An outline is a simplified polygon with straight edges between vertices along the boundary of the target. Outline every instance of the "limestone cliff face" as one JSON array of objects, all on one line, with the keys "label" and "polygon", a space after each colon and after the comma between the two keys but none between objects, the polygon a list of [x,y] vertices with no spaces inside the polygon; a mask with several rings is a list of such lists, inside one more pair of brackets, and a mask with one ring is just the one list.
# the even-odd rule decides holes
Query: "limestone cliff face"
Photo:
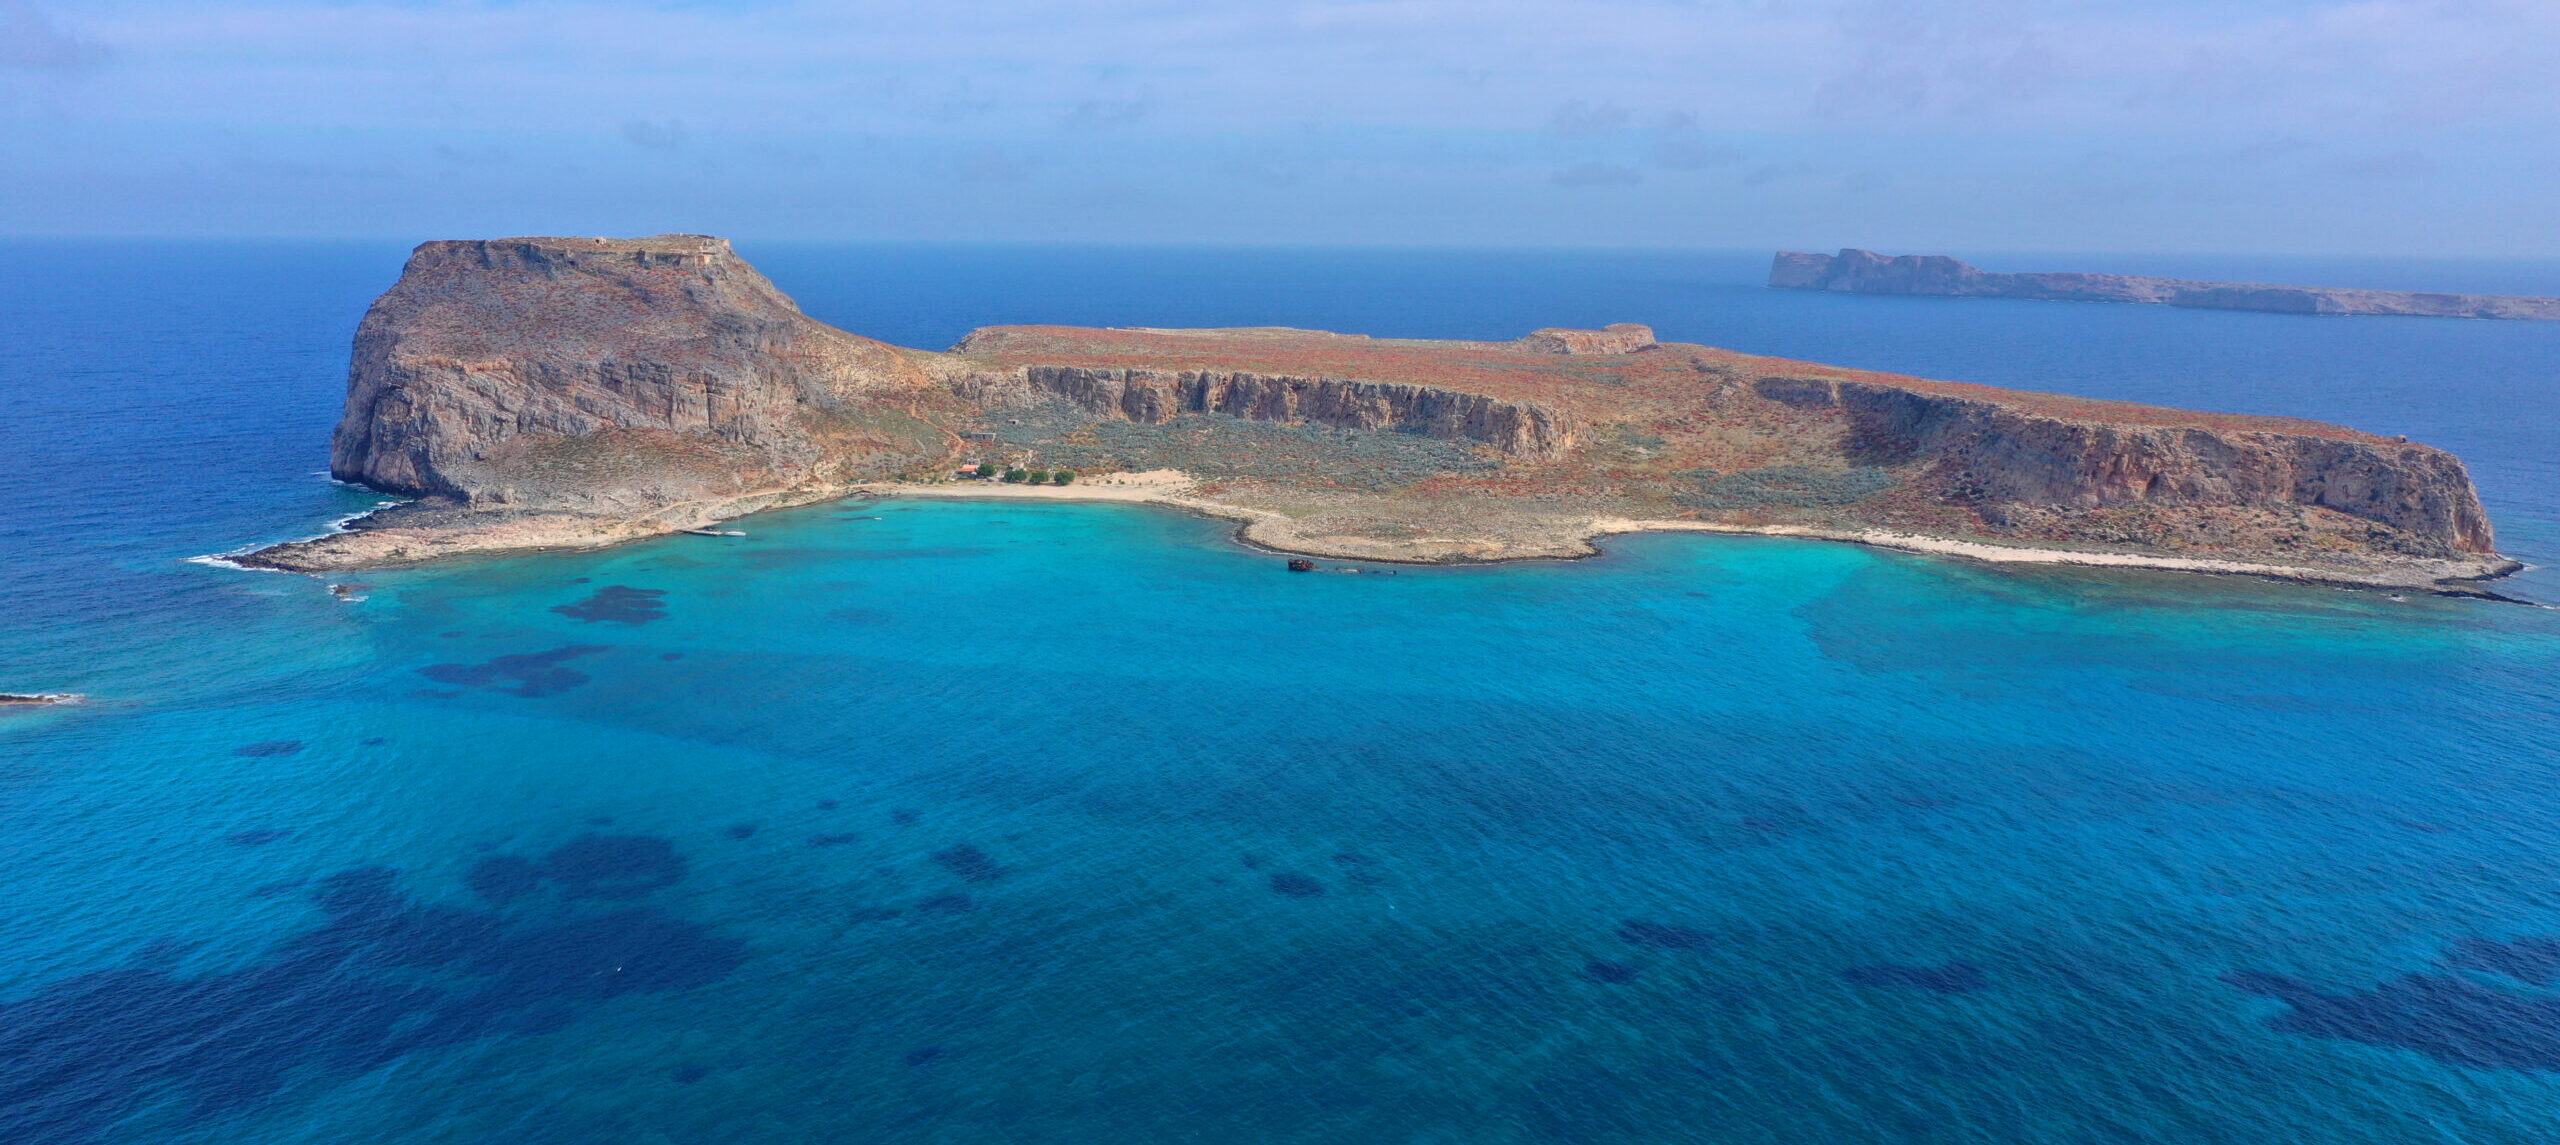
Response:
[{"label": "limestone cliff face", "polygon": [[2128,425],[2040,416],[2002,404],[1872,383],[1770,377],[1757,384],[1761,395],[1799,408],[1836,408],[1849,429],[1843,444],[1849,460],[1870,465],[1922,464],[1927,490],[1946,500],[1985,507],[1995,514],[2006,503],[2081,509],[2143,504],[2174,508],[2258,509],[2294,505],[2321,507],[2390,526],[2462,553],[2494,554],[2494,533],[2466,470],[2455,456],[2429,446],[2298,434]]},{"label": "limestone cliff face", "polygon": [[904,407],[931,388],[928,378],[903,351],[813,322],[720,240],[693,235],[635,240],[532,238],[427,243],[417,248],[398,282],[371,306],[355,338],[345,410],[332,439],[332,474],[395,493],[444,496],[471,505],[607,511],[755,488],[874,477],[940,455],[940,433],[908,416]]},{"label": "limestone cliff face", "polygon": [[964,384],[967,396],[984,401],[1014,384],[1033,394],[1059,395],[1094,413],[1144,423],[1160,423],[1185,413],[1218,413],[1258,421],[1309,422],[1344,428],[1412,432],[1447,440],[1471,440],[1526,459],[1552,458],[1572,443],[1565,418],[1547,406],[1428,386],[1323,377],[1274,376],[1242,371],[1124,369],[1031,365],[1011,379],[979,373]]}]

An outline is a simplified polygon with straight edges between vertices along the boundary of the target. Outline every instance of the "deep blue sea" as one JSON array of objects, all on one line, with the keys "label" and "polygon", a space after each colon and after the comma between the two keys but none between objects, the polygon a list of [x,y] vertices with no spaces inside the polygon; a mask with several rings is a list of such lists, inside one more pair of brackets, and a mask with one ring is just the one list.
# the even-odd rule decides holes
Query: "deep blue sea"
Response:
[{"label": "deep blue sea", "polygon": [[[312,579],[191,564],[186,558],[313,532],[377,499],[321,476],[355,322],[404,257],[396,245],[0,243],[0,690],[89,692],[90,705],[0,713],[0,1142],[27,1143],[1345,1142],[2512,1143],[2560,1140],[2560,610],[2154,573],[1998,568],[1818,543],[1695,536],[1621,537],[1596,560],[1296,577],[1216,523],[1143,507],[845,502],[745,519],[746,533],[366,574],[352,603]],[[1388,335],[1511,338],[1535,326],[1649,321],[1667,338],[1985,383],[2331,420],[2451,447],[2469,461],[2510,554],[2560,565],[2560,324],[2319,318],[2090,305],[1843,297],[1764,290],[1765,254],[800,247],[741,248],[822,320],[932,348],[986,322],[1303,325]],[[2048,258],[2026,267],[2560,294],[2560,265]],[[2560,601],[2560,577],[2536,568],[2505,591]]]}]

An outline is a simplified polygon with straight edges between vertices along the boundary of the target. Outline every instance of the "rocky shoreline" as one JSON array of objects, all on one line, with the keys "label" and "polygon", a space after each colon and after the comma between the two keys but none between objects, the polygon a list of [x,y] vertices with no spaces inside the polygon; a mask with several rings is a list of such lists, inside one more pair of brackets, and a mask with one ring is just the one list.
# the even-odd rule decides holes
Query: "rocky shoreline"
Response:
[{"label": "rocky shoreline", "polygon": [[[1589,556],[1598,537],[1634,530],[1686,530],[1828,539],[1986,560],[2133,566],[2450,592],[2509,570],[2459,459],[2421,444],[2298,419],[2200,413],[1902,377],[1660,342],[1643,326],[1537,331],[1511,342],[1416,341],[1284,329],[1108,330],[1041,326],[984,328],[943,353],[895,348],[813,322],[716,238],[665,236],[642,240],[522,239],[426,244],[359,330],[332,474],[413,499],[349,523],[343,531],[228,558],[242,566],[314,573],[423,562],[462,554],[607,545],[857,493],[1146,502],[1233,519],[1243,542],[1279,552],[1364,561],[1440,563]],[[952,469],[985,460],[1076,469],[1088,478],[1064,489],[952,480]]]},{"label": "rocky shoreline", "polygon": [[1875,530],[1853,531],[1781,525],[1742,525],[1672,519],[1596,518],[1559,526],[1541,540],[1449,538],[1393,543],[1303,533],[1286,514],[1201,498],[1187,474],[1161,472],[1109,476],[1071,486],[1028,486],[982,483],[876,483],[823,492],[803,491],[736,514],[689,517],[705,524],[666,528],[662,520],[618,521],[534,516],[505,526],[457,515],[438,525],[398,520],[228,558],[242,567],[311,574],[414,565],[460,556],[599,548],[690,532],[764,511],[852,497],[1140,504],[1234,522],[1236,542],[1279,555],[1406,565],[1484,564],[1523,560],[1582,559],[1602,554],[1597,542],[1609,536],[1648,532],[1695,532],[1856,544],[1914,554],[2001,564],[2043,564],[2233,575],[2314,585],[2404,590],[2459,597],[2508,600],[2481,586],[2521,570],[2522,564],[2506,559],[2378,563],[2366,570],[2055,548],[2035,548]]},{"label": "rocky shoreline", "polygon": [[627,516],[533,510],[477,510],[414,501],[378,510],[345,523],[340,531],[224,556],[219,560],[246,569],[315,574],[416,565],[459,556],[545,550],[597,548],[699,529],[766,510],[810,504],[846,496],[858,487],[771,490],[666,506]]},{"label": "rocky shoreline", "polygon": [[1237,541],[1275,554],[1412,565],[1495,563],[1517,560],[1578,559],[1602,555],[1596,541],[1609,536],[1650,532],[1695,532],[1848,543],[1915,554],[2002,564],[2048,564],[2234,575],[2320,585],[2409,590],[2458,597],[2507,599],[2478,586],[2521,570],[2522,564],[2506,559],[2379,565],[2361,577],[2353,571],[2249,562],[2001,545],[1873,530],[1855,532],[1790,526],[1747,526],[1685,520],[1593,519],[1555,533],[1551,551],[1512,550],[1483,556],[1439,551],[1420,546],[1327,543],[1325,538],[1300,535],[1287,516],[1185,496],[1187,490],[1162,488],[1124,492],[1102,488],[1034,488],[939,485],[888,485],[865,491],[883,497],[1072,501],[1151,504],[1237,522]]}]

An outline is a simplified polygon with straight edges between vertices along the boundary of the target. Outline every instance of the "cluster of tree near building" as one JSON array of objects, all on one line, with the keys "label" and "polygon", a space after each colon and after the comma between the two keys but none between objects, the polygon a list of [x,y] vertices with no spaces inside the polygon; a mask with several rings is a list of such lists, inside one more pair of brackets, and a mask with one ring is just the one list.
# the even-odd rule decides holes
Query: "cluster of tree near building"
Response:
[{"label": "cluster of tree near building", "polygon": [[982,479],[999,479],[1008,483],[1048,484],[1067,485],[1076,479],[1076,472],[1066,469],[1049,470],[1027,469],[1018,465],[1008,467],[999,462],[985,461],[973,466],[972,475]]}]

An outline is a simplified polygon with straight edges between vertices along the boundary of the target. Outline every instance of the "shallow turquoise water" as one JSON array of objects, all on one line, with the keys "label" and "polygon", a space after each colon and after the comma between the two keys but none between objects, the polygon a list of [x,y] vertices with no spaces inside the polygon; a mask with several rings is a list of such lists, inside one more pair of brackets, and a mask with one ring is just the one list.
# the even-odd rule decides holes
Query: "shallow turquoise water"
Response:
[{"label": "shallow turquoise water", "polygon": [[[1595,561],[1294,576],[1204,519],[1120,506],[856,501],[751,518],[748,533],[368,575],[353,604],[304,579],[182,564],[208,535],[291,527],[367,499],[288,472],[235,479],[227,508],[180,498],[164,518],[50,493],[48,525],[7,534],[23,608],[0,625],[0,663],[100,702],[0,719],[0,1139],[183,1142],[1252,1141],[2526,1142],[2560,1135],[2560,812],[2560,611],[2164,574],[1998,569],[1811,543],[1688,536],[1623,537]],[[328,391],[318,336],[278,392]]]}]

